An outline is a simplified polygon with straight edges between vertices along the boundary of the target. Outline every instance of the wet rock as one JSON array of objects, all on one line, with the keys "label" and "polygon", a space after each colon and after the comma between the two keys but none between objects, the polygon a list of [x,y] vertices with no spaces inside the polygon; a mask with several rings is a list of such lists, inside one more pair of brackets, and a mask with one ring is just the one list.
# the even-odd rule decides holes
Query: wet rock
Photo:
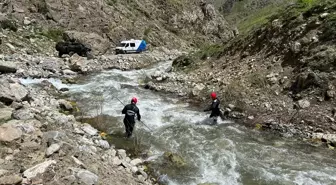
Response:
[{"label": "wet rock", "polygon": [[183,158],[180,156],[176,154],[169,152],[165,152],[164,154],[164,158],[173,165],[177,167],[182,167],[186,165],[186,164]]},{"label": "wet rock", "polygon": [[69,88],[63,87],[64,88],[60,88],[59,91],[64,92],[69,91]]},{"label": "wet rock", "polygon": [[76,176],[79,180],[81,182],[87,185],[94,185],[98,183],[98,176],[91,172],[87,170],[81,170],[77,172]]},{"label": "wet rock", "polygon": [[17,70],[17,66],[12,62],[8,61],[4,61],[0,60],[0,73],[15,73]]},{"label": "wet rock", "polygon": [[65,100],[62,99],[58,101],[60,108],[66,111],[72,111],[73,109],[73,107],[70,102],[69,102]]},{"label": "wet rock", "polygon": [[77,73],[69,69],[65,69],[67,70],[63,70],[62,73],[64,75],[71,75],[69,76],[73,75],[77,75]]},{"label": "wet rock", "polygon": [[85,124],[85,126],[81,127],[82,130],[89,135],[92,136],[98,135],[98,130],[94,128],[90,125],[89,124]]},{"label": "wet rock", "polygon": [[46,172],[48,168],[49,167],[54,164],[56,164],[56,161],[54,160],[48,160],[50,161],[46,161],[42,163],[36,165],[30,168],[23,172],[23,176],[29,179],[36,177],[38,174],[42,174]]},{"label": "wet rock", "polygon": [[12,115],[12,113],[13,109],[9,108],[1,108],[0,111],[0,124],[7,121],[11,119]]},{"label": "wet rock", "polygon": [[50,156],[54,153],[60,150],[61,146],[60,144],[54,143],[55,144],[51,144],[47,149],[46,152],[46,156],[49,157]]},{"label": "wet rock", "polygon": [[0,142],[10,142],[20,138],[22,136],[22,132],[21,130],[10,125],[3,125],[1,126],[0,127]]},{"label": "wet rock", "polygon": [[32,113],[30,109],[24,108],[17,110],[13,112],[13,117],[14,119],[23,120],[27,120],[32,119],[34,118],[34,114]]},{"label": "wet rock", "polygon": [[303,109],[308,108],[310,106],[310,102],[308,100],[302,99],[303,100],[299,100],[298,103],[299,107]]},{"label": "wet rock", "polygon": [[5,176],[0,178],[0,185],[16,185],[21,183],[22,181],[22,177],[21,177],[17,175],[12,175],[8,176]]}]

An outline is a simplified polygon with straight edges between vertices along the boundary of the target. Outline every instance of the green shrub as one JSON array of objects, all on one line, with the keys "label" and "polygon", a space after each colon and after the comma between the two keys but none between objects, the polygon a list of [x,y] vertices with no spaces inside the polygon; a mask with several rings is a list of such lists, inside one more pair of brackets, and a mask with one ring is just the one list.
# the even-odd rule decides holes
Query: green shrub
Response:
[{"label": "green shrub", "polygon": [[16,23],[15,22],[15,21],[7,19],[4,20],[0,22],[0,27],[4,29],[8,29],[11,30],[15,32],[18,30],[18,27]]},{"label": "green shrub", "polygon": [[53,29],[49,28],[48,30],[44,31],[43,30],[41,34],[46,37],[55,41],[56,42],[60,41],[61,39],[62,41],[62,37],[64,33],[64,30],[62,29],[56,28],[58,29]]}]

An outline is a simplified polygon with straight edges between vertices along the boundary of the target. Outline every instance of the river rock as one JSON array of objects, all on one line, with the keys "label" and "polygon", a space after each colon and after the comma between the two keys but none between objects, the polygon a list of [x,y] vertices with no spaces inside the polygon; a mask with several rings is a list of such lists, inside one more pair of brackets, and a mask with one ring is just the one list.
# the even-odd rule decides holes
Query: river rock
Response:
[{"label": "river rock", "polygon": [[22,177],[21,177],[17,175],[11,175],[9,176],[5,176],[1,178],[0,179],[0,185],[16,185],[21,183],[22,181]]},{"label": "river rock", "polygon": [[122,161],[118,158],[120,157],[114,157],[112,161],[113,165],[119,166],[120,164],[121,166]]},{"label": "river rock", "polygon": [[89,135],[92,136],[98,135],[98,130],[94,128],[90,125],[89,124],[85,124],[85,126],[81,127],[82,130]]},{"label": "river rock", "polygon": [[299,107],[303,109],[308,108],[310,106],[310,102],[307,100],[301,99],[303,100],[299,100],[298,103]]},{"label": "river rock", "polygon": [[61,146],[60,144],[54,143],[55,144],[51,144],[47,149],[46,152],[46,156],[49,157],[50,156],[54,153],[60,150]]},{"label": "river rock", "polygon": [[22,131],[20,129],[16,128],[11,125],[4,125],[0,126],[0,142],[10,142],[20,138],[22,135]]},{"label": "river rock", "polygon": [[42,174],[45,173],[49,166],[53,165],[51,164],[56,164],[56,161],[54,160],[50,160],[46,161],[42,163],[36,165],[30,168],[23,172],[23,176],[29,179],[36,177],[38,174]]},{"label": "river rock", "polygon": [[118,151],[117,149],[117,153],[120,159],[125,160],[127,157],[126,151],[123,149],[119,149]]},{"label": "river rock", "polygon": [[32,113],[30,109],[24,108],[17,110],[13,112],[13,118],[15,119],[22,120],[26,120],[34,118],[34,114]]},{"label": "river rock", "polygon": [[60,108],[66,111],[72,111],[73,109],[73,107],[70,102],[69,102],[65,100],[62,99],[58,101]]},{"label": "river rock", "polygon": [[15,73],[17,71],[17,67],[13,62],[9,61],[4,61],[0,60],[0,73]]},{"label": "river rock", "polygon": [[0,101],[7,105],[9,105],[14,101],[20,101],[25,100],[28,96],[28,91],[25,87],[20,84],[16,83],[10,83],[6,80],[2,79],[1,81],[0,79]]},{"label": "river rock", "polygon": [[0,124],[7,121],[11,119],[12,115],[12,113],[13,109],[11,108],[1,108],[0,111]]},{"label": "river rock", "polygon": [[62,141],[64,140],[66,136],[64,132],[56,131],[48,131],[50,132],[46,132],[43,134],[43,138],[45,141],[59,143],[57,142]]},{"label": "river rock", "polygon": [[77,172],[76,176],[79,180],[81,182],[87,185],[94,185],[98,183],[98,176],[91,172],[87,170],[81,170]]},{"label": "river rock", "polygon": [[65,75],[71,75],[69,76],[73,75],[76,75],[77,73],[69,69],[66,69],[62,71],[62,74]]},{"label": "river rock", "polygon": [[100,147],[105,149],[109,149],[110,147],[110,143],[109,145],[108,141],[104,140],[98,140],[96,144]]},{"label": "river rock", "polygon": [[143,161],[140,159],[133,159],[130,163],[135,166],[136,166],[142,163]]}]

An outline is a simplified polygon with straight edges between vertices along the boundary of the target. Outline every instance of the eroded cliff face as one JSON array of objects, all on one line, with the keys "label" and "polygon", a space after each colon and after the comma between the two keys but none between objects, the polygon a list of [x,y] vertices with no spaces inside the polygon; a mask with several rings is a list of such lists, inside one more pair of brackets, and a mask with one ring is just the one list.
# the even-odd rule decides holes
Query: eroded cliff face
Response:
[{"label": "eroded cliff face", "polygon": [[194,0],[190,1],[182,0],[161,0],[157,1],[151,0],[135,1],[107,0],[96,0],[92,1],[86,0],[83,1],[73,0],[5,0],[0,6],[1,13],[8,19],[14,20],[18,26],[33,27],[45,29],[61,29],[67,31],[73,31],[84,32],[90,34],[94,33],[107,40],[114,45],[123,39],[146,39],[153,46],[166,46],[172,48],[185,48],[191,45],[197,45],[209,42],[225,42],[234,37],[237,33],[233,27],[228,24],[212,5],[202,1]]}]

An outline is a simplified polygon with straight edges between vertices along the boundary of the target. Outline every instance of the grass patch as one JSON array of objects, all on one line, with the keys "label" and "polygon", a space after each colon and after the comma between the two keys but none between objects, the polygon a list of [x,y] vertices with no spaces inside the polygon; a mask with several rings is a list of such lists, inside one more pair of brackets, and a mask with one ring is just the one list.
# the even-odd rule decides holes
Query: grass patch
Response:
[{"label": "grass patch", "polygon": [[53,29],[49,28],[48,30],[45,30],[41,32],[41,36],[42,35],[56,42],[61,41],[64,33],[64,30],[62,29]]},{"label": "grass patch", "polygon": [[223,45],[215,44],[211,44],[213,45],[208,45],[200,46],[200,47],[199,51],[192,54],[190,54],[192,58],[197,59],[195,60],[199,59],[204,60],[208,58],[219,58],[224,49],[224,47]]},{"label": "grass patch", "polygon": [[268,83],[266,77],[264,75],[257,72],[250,74],[250,76],[248,78],[249,83],[253,86],[251,87],[260,88],[264,88],[266,87]]}]

